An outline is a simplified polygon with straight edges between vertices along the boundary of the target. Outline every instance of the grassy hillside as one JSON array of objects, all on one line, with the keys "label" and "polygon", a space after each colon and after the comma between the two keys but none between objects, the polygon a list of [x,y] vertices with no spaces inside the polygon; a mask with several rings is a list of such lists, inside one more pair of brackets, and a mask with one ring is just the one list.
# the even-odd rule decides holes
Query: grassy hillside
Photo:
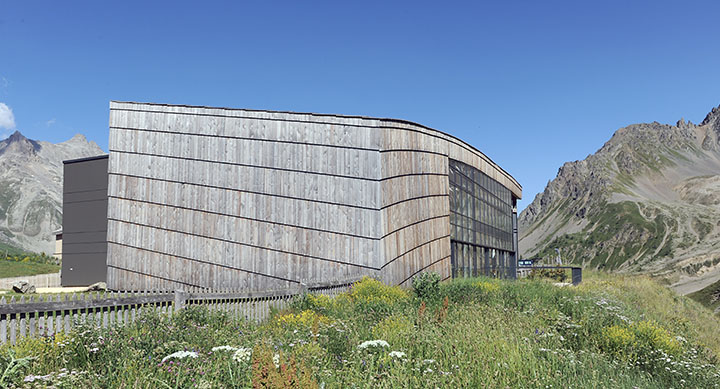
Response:
[{"label": "grassy hillside", "polygon": [[720,280],[696,292],[687,295],[694,300],[704,305],[710,309],[716,311],[720,309]]},{"label": "grassy hillside", "polygon": [[[538,258],[554,258],[556,249],[560,249],[565,257],[573,263],[605,270],[615,270],[632,258],[641,257],[648,253],[653,253],[653,258],[664,258],[673,255],[672,240],[662,241],[667,231],[668,225],[673,225],[673,222],[660,212],[649,221],[639,213],[641,205],[630,201],[619,203],[603,204],[597,207],[592,215],[587,216],[588,222],[581,232],[560,235],[545,244],[544,248],[537,253]],[[650,213],[647,206],[645,212]]]},{"label": "grassy hillside", "polygon": [[502,281],[487,279],[463,279],[436,285],[429,279],[414,293],[366,279],[354,285],[350,292],[335,298],[308,295],[294,301],[291,308],[275,314],[261,325],[240,321],[196,307],[169,318],[148,311],[135,324],[110,329],[80,328],[68,336],[28,340],[12,348],[0,349],[0,370],[8,372],[0,385],[25,381],[27,385],[88,388],[267,387],[327,388],[368,387],[404,388],[409,387],[610,387],[617,388],[717,387],[720,376],[716,357],[720,351],[720,324],[708,309],[644,277],[623,277],[591,272],[582,286],[561,288],[544,281]]},{"label": "grassy hillside", "polygon": [[6,256],[10,257],[22,255],[26,253],[25,251],[19,248],[10,245],[5,243],[0,242],[0,259],[2,259],[6,258]]},{"label": "grassy hillside", "polygon": [[4,260],[0,259],[0,278],[28,276],[40,274],[55,273],[60,271],[60,266],[55,264],[31,262],[17,262],[10,260]]},{"label": "grassy hillside", "polygon": [[60,266],[56,263],[56,259],[48,256],[43,253],[39,254],[27,252],[21,249],[0,242],[0,278],[28,276],[40,274],[53,273],[60,271]]}]

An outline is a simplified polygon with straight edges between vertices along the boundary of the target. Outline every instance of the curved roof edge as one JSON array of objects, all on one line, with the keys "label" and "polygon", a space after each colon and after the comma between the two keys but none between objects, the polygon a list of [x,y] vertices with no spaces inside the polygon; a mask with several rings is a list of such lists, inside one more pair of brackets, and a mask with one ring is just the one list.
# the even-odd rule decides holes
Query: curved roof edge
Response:
[{"label": "curved roof edge", "polygon": [[415,126],[447,136],[459,142],[468,147],[492,164],[500,172],[507,177],[522,191],[522,187],[516,179],[498,164],[477,148],[454,135],[411,121],[403,119],[387,118],[381,118],[358,115],[332,114],[274,110],[223,107],[177,104],[158,103],[130,101],[110,100],[110,108],[112,109],[112,103],[125,104],[132,104],[156,106],[203,109],[219,109],[233,111],[239,111],[265,113],[304,115],[322,117],[345,118],[352,119],[371,120],[407,124]]}]

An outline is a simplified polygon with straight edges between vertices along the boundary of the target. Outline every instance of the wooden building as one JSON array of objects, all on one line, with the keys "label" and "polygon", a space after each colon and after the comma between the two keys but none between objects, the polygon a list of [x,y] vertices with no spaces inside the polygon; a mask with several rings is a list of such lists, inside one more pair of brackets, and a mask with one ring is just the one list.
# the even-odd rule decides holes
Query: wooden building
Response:
[{"label": "wooden building", "polygon": [[341,281],[369,274],[392,284],[408,285],[413,276],[423,271],[436,271],[444,278],[482,273],[514,278],[517,246],[515,205],[522,192],[517,181],[474,147],[448,134],[407,121],[348,116],[123,102],[111,102],[108,176],[107,181],[107,287],[118,290],[168,289],[199,287],[222,289],[269,290],[319,282]]}]

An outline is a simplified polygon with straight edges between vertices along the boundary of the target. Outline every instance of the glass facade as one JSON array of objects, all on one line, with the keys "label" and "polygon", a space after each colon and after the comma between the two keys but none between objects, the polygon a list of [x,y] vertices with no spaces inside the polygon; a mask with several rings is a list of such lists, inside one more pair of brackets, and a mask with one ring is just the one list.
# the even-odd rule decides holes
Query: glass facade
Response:
[{"label": "glass facade", "polygon": [[469,165],[451,159],[449,164],[451,244],[452,277],[468,277],[480,275],[505,278],[516,278],[515,238],[513,234],[514,220],[514,199],[509,189],[479,170]]}]

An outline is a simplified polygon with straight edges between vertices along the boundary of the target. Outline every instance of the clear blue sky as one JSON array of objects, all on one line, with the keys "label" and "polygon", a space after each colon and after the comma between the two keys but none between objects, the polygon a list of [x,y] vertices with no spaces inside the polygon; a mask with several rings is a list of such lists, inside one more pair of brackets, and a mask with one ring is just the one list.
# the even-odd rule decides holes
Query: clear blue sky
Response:
[{"label": "clear blue sky", "polygon": [[[407,119],[453,134],[478,147],[520,181],[524,188],[523,209],[556,173],[563,162],[584,158],[599,148],[618,128],[629,124],[650,121],[673,123],[682,117],[698,123],[711,108],[720,104],[720,2],[588,1],[399,2],[293,1],[226,2],[132,1],[45,2],[0,0],[0,102],[13,111],[15,127],[32,139],[60,142],[80,132],[107,150],[109,100],[122,100],[361,115]],[[0,138],[14,130],[4,110],[0,108]]]}]

